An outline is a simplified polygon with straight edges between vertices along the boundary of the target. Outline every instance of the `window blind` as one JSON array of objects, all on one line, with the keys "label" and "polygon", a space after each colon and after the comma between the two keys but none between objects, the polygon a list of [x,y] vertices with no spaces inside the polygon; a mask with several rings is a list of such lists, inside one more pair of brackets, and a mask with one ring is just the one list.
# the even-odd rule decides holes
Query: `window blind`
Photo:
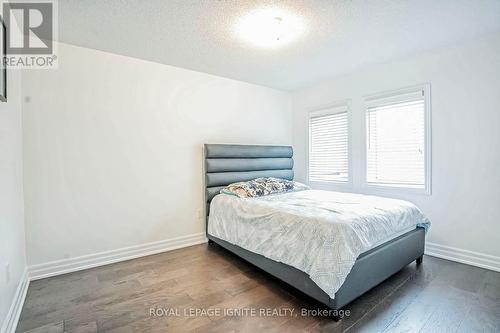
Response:
[{"label": "window blind", "polygon": [[367,182],[372,184],[418,188],[425,188],[425,102],[422,89],[412,93],[380,99],[372,100],[367,103]]},{"label": "window blind", "polygon": [[326,181],[347,182],[349,178],[348,155],[348,119],[347,106],[343,106],[312,113],[309,120],[310,145],[309,148],[309,181]]}]

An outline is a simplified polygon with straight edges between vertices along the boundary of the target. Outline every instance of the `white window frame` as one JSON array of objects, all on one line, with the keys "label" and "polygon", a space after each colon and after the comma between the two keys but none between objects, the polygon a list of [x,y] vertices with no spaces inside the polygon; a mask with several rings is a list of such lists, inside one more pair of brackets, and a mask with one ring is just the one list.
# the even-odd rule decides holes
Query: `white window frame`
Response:
[{"label": "white window frame", "polygon": [[332,112],[331,109],[336,109],[345,108],[347,109],[348,157],[348,181],[314,181],[310,180],[309,165],[309,159],[311,144],[311,132],[308,124],[308,137],[306,151],[306,179],[307,183],[314,186],[317,185],[320,187],[333,187],[346,190],[352,188],[353,182],[352,152],[352,123],[351,100],[343,100],[320,106],[310,109],[307,115],[307,125],[310,121],[310,118],[315,116],[340,113],[341,112]]},{"label": "white window frame", "polygon": [[[391,194],[395,193],[408,194],[420,194],[431,195],[432,170],[431,131],[431,87],[429,83],[418,85],[387,92],[364,96],[364,115],[363,119],[364,123],[364,150],[363,155],[364,161],[363,165],[364,169],[363,175],[364,177],[362,186],[367,190],[378,192]],[[397,100],[399,96],[413,93],[419,91],[423,91],[424,95],[424,139],[425,143],[424,168],[425,177],[424,178],[424,188],[418,188],[408,187],[397,184],[384,184],[386,185],[368,183],[367,178],[367,156],[368,152],[367,143],[367,128],[366,115],[368,111],[368,107],[376,100],[387,99],[386,101]]]}]

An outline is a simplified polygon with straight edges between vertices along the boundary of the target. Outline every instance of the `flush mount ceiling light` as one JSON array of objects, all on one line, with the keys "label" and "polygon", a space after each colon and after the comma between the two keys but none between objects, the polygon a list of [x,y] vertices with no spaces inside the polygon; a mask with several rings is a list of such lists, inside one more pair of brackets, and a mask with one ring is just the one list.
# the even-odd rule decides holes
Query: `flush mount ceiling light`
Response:
[{"label": "flush mount ceiling light", "polygon": [[304,33],[305,28],[303,20],[298,16],[294,14],[278,8],[264,8],[253,11],[242,17],[236,22],[235,31],[236,35],[241,39],[258,47],[267,48],[277,48],[285,45],[291,42]]}]

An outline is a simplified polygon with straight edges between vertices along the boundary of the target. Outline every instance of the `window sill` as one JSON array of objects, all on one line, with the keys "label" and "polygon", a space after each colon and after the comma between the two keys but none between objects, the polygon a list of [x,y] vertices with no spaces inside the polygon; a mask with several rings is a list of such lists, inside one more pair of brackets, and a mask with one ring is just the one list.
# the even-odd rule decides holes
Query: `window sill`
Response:
[{"label": "window sill", "polygon": [[341,190],[345,191],[347,190],[352,191],[353,186],[351,181],[341,182],[343,181],[316,181],[308,180],[308,184],[313,188],[321,189],[334,190]]},{"label": "window sill", "polygon": [[365,183],[363,187],[364,190],[375,193],[388,194],[403,194],[424,195],[428,195],[428,196],[432,195],[430,186],[423,188],[407,187],[396,185],[389,185],[367,184]]}]

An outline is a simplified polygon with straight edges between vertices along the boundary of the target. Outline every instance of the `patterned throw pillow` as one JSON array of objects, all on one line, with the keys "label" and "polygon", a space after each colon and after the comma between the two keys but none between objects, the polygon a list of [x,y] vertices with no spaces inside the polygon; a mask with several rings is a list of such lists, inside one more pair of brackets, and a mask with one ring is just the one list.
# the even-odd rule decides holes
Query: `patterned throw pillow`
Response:
[{"label": "patterned throw pillow", "polygon": [[258,197],[278,193],[306,190],[311,189],[307,185],[288,180],[270,177],[265,178],[259,178],[245,182],[239,182],[231,184],[222,189],[220,193],[235,195],[241,198],[247,198]]}]

